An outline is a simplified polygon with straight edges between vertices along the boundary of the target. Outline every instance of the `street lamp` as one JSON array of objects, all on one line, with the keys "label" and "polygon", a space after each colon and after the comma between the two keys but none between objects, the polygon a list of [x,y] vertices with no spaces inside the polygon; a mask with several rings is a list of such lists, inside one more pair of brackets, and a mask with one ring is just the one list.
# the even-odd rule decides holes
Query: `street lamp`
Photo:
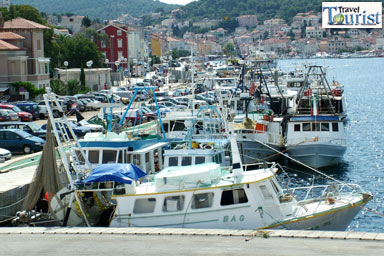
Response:
[{"label": "street lamp", "polygon": [[113,54],[114,56],[113,47],[113,41],[114,35],[112,35],[110,36],[111,40],[111,57],[110,55],[111,59],[111,61],[112,63],[114,58]]},{"label": "street lamp", "polygon": [[93,64],[93,61],[91,60],[86,63],[86,64],[88,68],[88,86],[90,86],[90,69]]},{"label": "street lamp", "polygon": [[67,82],[66,91],[67,96],[68,94],[68,68],[69,62],[68,61],[64,61],[64,63],[63,63],[66,68],[66,84]]},{"label": "street lamp", "polygon": [[[117,73],[118,68],[120,64],[120,63],[119,59],[118,61],[115,61],[116,71]],[[119,86],[120,79],[119,78],[118,85]]]}]

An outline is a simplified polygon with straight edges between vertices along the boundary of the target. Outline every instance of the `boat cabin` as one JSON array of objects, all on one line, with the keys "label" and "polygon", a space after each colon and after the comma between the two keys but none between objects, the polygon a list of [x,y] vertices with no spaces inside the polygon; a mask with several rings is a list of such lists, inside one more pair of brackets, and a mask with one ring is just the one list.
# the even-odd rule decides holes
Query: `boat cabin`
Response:
[{"label": "boat cabin", "polygon": [[[120,135],[109,133],[109,136],[102,136],[99,138],[92,137],[92,135],[88,136],[87,135],[79,141],[87,159],[90,163],[92,168],[93,168],[101,164],[112,163],[132,163],[138,166],[143,171],[147,173],[153,173],[162,169],[163,167],[163,149],[167,146],[168,142],[162,142],[158,140],[152,140],[132,141],[125,139],[126,135]],[[81,163],[85,164],[85,160],[80,153],[79,149],[75,149],[76,152]]]},{"label": "boat cabin", "polygon": [[343,122],[338,116],[299,116],[291,118],[287,125],[287,145],[292,145],[300,143],[304,141],[309,142],[327,142],[331,141],[335,144],[345,145],[344,129]]}]

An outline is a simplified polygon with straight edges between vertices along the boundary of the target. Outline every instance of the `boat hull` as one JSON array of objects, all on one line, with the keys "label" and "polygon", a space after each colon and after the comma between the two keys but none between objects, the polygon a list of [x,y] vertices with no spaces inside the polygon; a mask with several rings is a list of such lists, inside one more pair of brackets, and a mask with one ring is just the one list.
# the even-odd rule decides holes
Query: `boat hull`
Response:
[{"label": "boat hull", "polygon": [[242,157],[242,163],[245,164],[249,164],[262,161],[275,161],[279,159],[280,155],[280,154],[276,152],[280,152],[282,148],[278,146],[270,144],[266,144],[269,146],[266,146],[256,141],[248,140],[240,140],[242,141],[238,141],[238,146],[240,153]]},{"label": "boat hull", "polygon": [[345,146],[331,144],[313,143],[305,144],[297,146],[287,146],[287,152],[289,156],[303,163],[312,167],[317,168],[325,167],[337,164],[341,161],[346,150]]}]

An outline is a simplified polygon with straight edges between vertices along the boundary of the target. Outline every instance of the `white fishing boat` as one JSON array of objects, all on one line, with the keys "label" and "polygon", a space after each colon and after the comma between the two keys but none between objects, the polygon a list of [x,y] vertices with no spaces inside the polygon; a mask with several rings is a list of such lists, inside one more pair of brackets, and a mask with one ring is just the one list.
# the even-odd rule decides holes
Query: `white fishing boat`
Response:
[{"label": "white fishing boat", "polygon": [[310,66],[307,73],[304,85],[298,93],[297,108],[294,116],[289,119],[287,123],[286,135],[286,147],[288,155],[297,160],[309,166],[316,168],[324,167],[336,164],[340,162],[346,150],[346,143],[344,131],[343,120],[344,116],[338,113],[334,103],[334,95],[330,86],[325,78],[325,74],[321,66]]},{"label": "white fishing boat", "polygon": [[[362,193],[359,187],[355,185],[349,185],[317,186],[287,190],[282,189],[275,176],[276,166],[245,172],[235,166],[231,170],[227,168],[221,168],[219,164],[213,163],[180,167],[171,167],[165,169],[155,176],[154,181],[137,185],[132,184],[128,193],[111,196],[117,202],[116,209],[110,227],[157,227],[180,228],[207,228],[218,229],[222,228],[245,229],[262,229],[271,228],[294,229],[336,230],[345,230],[352,220],[360,210],[372,197],[369,193]],[[301,199],[296,196],[305,194]],[[309,197],[315,193],[318,197]]]}]

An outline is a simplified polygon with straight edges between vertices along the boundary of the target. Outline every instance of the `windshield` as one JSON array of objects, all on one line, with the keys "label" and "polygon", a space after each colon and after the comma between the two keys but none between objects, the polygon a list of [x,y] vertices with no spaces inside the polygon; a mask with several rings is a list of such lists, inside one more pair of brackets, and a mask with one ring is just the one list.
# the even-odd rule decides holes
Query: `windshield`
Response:
[{"label": "windshield", "polygon": [[35,123],[29,123],[28,125],[33,131],[37,131],[41,130],[40,126]]},{"label": "windshield", "polygon": [[12,108],[13,111],[18,112],[22,112],[22,111],[19,107],[15,106]]}]

